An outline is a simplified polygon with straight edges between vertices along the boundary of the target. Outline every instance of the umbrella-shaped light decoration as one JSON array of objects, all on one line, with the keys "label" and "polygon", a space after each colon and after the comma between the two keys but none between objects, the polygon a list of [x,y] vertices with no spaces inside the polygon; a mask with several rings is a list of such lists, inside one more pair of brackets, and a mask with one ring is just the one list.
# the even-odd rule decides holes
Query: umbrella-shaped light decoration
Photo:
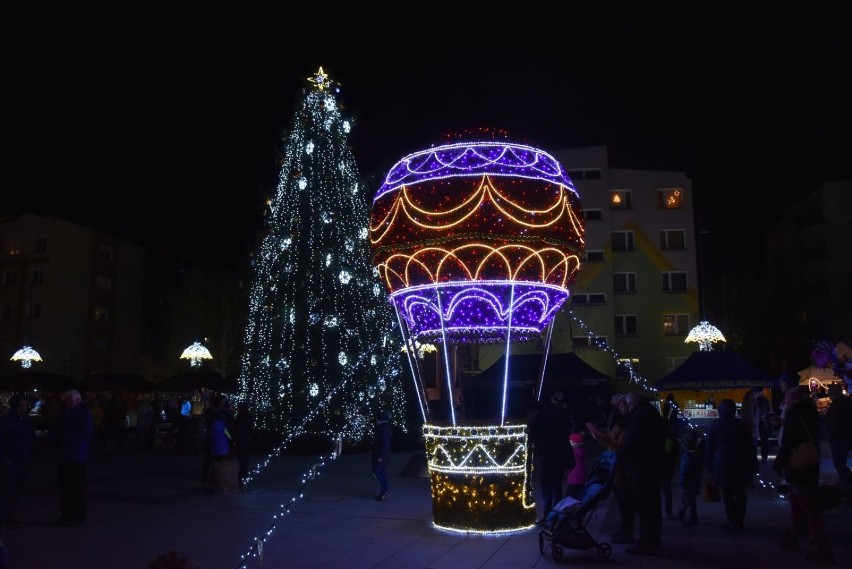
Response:
[{"label": "umbrella-shaped light decoration", "polygon": [[694,327],[689,333],[685,340],[685,343],[696,342],[699,344],[699,351],[711,351],[713,343],[721,341],[726,343],[726,340],[720,331],[706,321],[701,321],[698,326]]},{"label": "umbrella-shaped light decoration", "polygon": [[209,360],[214,359],[208,349],[199,342],[195,342],[185,349],[179,359],[189,359],[191,367],[199,367],[201,364],[201,360]]},{"label": "umbrella-shaped light decoration", "polygon": [[31,368],[33,360],[39,362],[43,361],[39,353],[30,346],[23,346],[22,348],[15,352],[10,361],[21,361],[22,368]]}]

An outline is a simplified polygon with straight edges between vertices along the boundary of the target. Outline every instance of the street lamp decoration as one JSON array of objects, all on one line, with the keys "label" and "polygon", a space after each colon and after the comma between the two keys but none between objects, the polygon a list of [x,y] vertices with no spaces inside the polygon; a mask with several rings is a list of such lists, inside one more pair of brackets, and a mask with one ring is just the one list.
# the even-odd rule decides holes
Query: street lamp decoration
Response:
[{"label": "street lamp decoration", "polygon": [[212,360],[213,358],[208,349],[199,342],[195,342],[185,349],[179,359],[189,359],[191,367],[199,367],[201,364],[201,360]]},{"label": "street lamp decoration", "polygon": [[685,340],[685,343],[697,342],[699,345],[699,351],[712,351],[712,344],[721,341],[726,343],[726,340],[720,331],[706,321],[701,321],[698,326],[694,327],[689,333]]},{"label": "street lamp decoration", "polygon": [[15,352],[10,361],[21,361],[22,368],[31,368],[33,361],[39,362],[43,361],[39,353],[30,346],[23,346],[22,348]]}]

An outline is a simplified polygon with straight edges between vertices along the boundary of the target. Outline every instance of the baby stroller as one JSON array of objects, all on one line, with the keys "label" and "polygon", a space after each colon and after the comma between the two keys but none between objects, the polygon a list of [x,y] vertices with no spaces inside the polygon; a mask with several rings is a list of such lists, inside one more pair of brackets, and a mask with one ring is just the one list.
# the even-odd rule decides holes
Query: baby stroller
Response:
[{"label": "baby stroller", "polygon": [[587,549],[594,548],[599,558],[610,558],[613,549],[609,543],[597,542],[586,529],[587,522],[596,511],[598,504],[609,496],[612,491],[616,457],[613,451],[606,451],[593,462],[588,474],[582,492],[575,498],[564,498],[547,516],[544,527],[539,533],[539,543],[540,553],[544,555],[545,543],[550,543],[552,559],[559,561],[563,556],[563,547],[574,549]]}]

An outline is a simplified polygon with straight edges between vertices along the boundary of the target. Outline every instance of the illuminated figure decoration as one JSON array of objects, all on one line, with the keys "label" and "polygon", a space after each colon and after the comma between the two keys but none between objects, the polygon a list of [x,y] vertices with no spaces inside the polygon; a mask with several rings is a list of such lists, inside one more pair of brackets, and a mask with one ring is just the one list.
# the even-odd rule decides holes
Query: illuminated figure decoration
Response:
[{"label": "illuminated figure decoration", "polygon": [[43,361],[39,353],[30,346],[23,346],[22,348],[16,351],[10,359],[10,361],[21,361],[22,368],[31,368],[33,361],[38,362]]},{"label": "illuminated figure decoration", "polygon": [[714,326],[713,326],[706,321],[702,321],[690,331],[684,341],[686,343],[698,342],[699,346],[699,351],[708,351],[712,350],[712,344],[718,342],[727,342],[722,333]]},{"label": "illuminated figure decoration", "polygon": [[576,277],[584,250],[584,227],[579,197],[564,169],[552,156],[534,147],[497,140],[446,144],[405,156],[390,169],[375,197],[371,212],[370,235],[373,259],[400,321],[404,346],[416,342],[444,345],[441,351],[447,383],[448,425],[434,423],[412,351],[407,351],[419,394],[432,487],[434,523],[439,528],[461,531],[502,532],[531,528],[536,514],[527,471],[527,437],[525,425],[506,423],[508,365],[503,380],[501,405],[494,425],[460,425],[456,415],[448,345],[468,343],[505,343],[507,364],[511,344],[541,338],[543,333],[550,337],[549,325],[569,296],[569,288]]},{"label": "illuminated figure decoration", "polygon": [[179,359],[190,359],[190,367],[200,367],[202,360],[212,360],[213,358],[208,349],[199,342],[194,342],[183,351]]}]

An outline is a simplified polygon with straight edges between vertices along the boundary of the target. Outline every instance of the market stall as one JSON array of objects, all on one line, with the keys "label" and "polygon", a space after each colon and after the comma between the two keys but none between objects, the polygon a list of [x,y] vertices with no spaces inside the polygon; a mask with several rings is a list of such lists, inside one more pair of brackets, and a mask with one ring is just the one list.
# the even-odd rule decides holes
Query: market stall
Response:
[{"label": "market stall", "polygon": [[714,419],[718,417],[715,407],[721,400],[729,398],[740,404],[745,393],[750,389],[763,388],[765,396],[770,397],[770,376],[752,367],[740,358],[732,351],[696,351],[686,361],[654,384],[661,402],[668,393],[672,393],[683,417],[695,427],[704,428]]}]

